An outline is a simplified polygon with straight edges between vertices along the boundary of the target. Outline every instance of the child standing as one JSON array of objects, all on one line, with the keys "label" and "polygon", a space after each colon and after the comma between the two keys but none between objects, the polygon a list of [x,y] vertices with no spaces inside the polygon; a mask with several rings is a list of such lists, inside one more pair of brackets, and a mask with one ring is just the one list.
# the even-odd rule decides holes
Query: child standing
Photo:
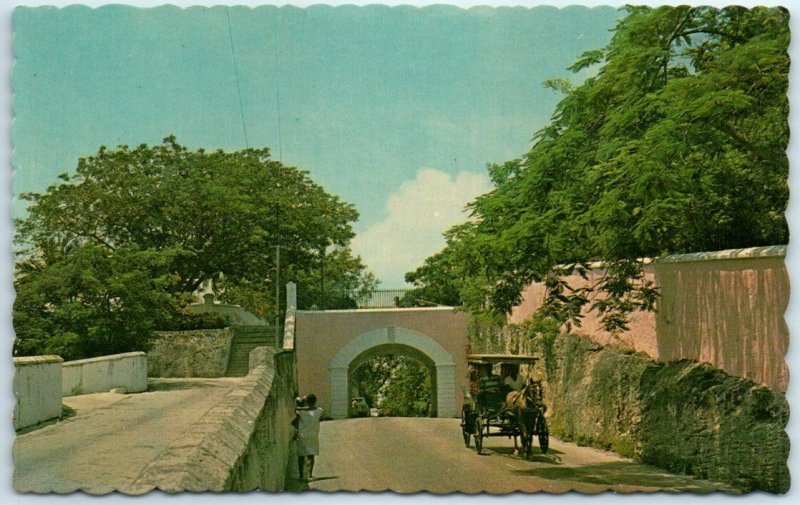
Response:
[{"label": "child standing", "polygon": [[[315,456],[319,454],[319,426],[323,411],[324,410],[316,406],[317,398],[313,393],[306,396],[305,401],[305,406],[296,408],[296,417],[293,423],[297,428],[297,446],[299,477],[302,480],[311,480],[313,477],[313,472]],[[308,461],[308,478],[304,479],[304,468],[307,459]]]}]

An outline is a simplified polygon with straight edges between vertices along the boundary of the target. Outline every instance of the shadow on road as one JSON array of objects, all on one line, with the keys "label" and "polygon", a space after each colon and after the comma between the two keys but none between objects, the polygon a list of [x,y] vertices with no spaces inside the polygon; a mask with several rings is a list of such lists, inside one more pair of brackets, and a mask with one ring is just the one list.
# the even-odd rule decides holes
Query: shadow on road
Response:
[{"label": "shadow on road", "polygon": [[513,447],[486,447],[482,453],[484,455],[495,454],[514,458],[518,458],[525,461],[559,465],[561,464],[561,459],[558,455],[563,454],[563,452],[555,449],[550,448],[547,454],[542,454],[540,448],[534,446],[530,460],[520,455],[516,454]]},{"label": "shadow on road", "polygon": [[[485,448],[490,450],[497,454],[510,455],[514,454],[514,447],[500,447],[484,446]],[[549,448],[547,455],[554,455],[563,454],[563,452],[555,449]],[[542,455],[540,448],[534,447],[532,451],[533,456]]]},{"label": "shadow on road", "polygon": [[[699,481],[690,476],[674,475],[666,473],[654,467],[635,463],[620,462],[601,463],[577,467],[555,467],[535,468],[513,471],[515,475],[531,476],[548,479],[602,485],[622,485],[643,486],[659,488],[665,491],[707,493],[721,489],[709,487],[709,483]],[[725,489],[724,492],[736,492],[731,489]]]},{"label": "shadow on road", "polygon": [[67,405],[62,404],[62,415],[56,418],[47,420],[38,424],[17,430],[15,433],[17,436],[26,434],[63,421],[73,417],[76,415],[76,411]]},{"label": "shadow on road", "polygon": [[300,480],[296,478],[290,478],[287,485],[287,491],[296,492],[300,492],[307,491],[311,490],[310,484],[314,482],[324,481],[325,480],[338,479],[340,476],[322,476],[318,477],[314,477],[311,481]]}]

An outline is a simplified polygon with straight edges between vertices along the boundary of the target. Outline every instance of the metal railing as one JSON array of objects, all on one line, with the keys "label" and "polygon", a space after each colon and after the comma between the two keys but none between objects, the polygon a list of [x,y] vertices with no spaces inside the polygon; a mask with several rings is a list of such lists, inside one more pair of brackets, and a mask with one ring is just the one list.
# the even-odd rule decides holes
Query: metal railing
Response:
[{"label": "metal railing", "polygon": [[398,306],[397,301],[403,298],[410,289],[379,289],[374,291],[356,301],[359,309],[368,308],[394,308]]}]

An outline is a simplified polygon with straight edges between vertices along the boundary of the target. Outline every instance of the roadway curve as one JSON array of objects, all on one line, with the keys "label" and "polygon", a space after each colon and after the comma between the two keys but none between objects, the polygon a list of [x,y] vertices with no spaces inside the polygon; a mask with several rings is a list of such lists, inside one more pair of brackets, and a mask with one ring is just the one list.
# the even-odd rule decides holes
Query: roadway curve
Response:
[{"label": "roadway curve", "polygon": [[307,488],[323,491],[378,491],[391,490],[402,493],[425,491],[440,493],[452,492],[505,494],[517,491],[532,492],[542,491],[561,493],[573,490],[588,493],[597,493],[609,490],[624,492],[644,491],[709,492],[717,490],[732,491],[724,486],[681,475],[670,474],[653,467],[636,463],[612,453],[562,442],[551,438],[549,455],[539,454],[537,442],[533,460],[527,461],[513,454],[513,442],[505,437],[485,438],[483,455],[477,455],[472,442],[470,450],[464,447],[458,419],[401,418],[361,418],[322,422],[320,437],[320,452],[314,477]]}]

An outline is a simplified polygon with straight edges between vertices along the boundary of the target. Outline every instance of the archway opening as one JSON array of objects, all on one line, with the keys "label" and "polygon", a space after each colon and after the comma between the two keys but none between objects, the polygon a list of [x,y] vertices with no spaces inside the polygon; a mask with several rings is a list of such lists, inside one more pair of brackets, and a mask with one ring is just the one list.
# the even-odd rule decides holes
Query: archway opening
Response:
[{"label": "archway opening", "polygon": [[374,347],[358,355],[348,366],[348,405],[350,405],[350,416],[377,415],[409,417],[435,417],[437,413],[436,367],[432,359],[415,348],[400,344],[387,344]]},{"label": "archway opening", "polygon": [[458,404],[455,372],[456,364],[452,355],[433,339],[417,331],[401,327],[388,326],[373,329],[360,334],[341,347],[329,362],[330,392],[330,411],[332,417],[338,419],[347,417],[353,397],[351,385],[352,372],[366,361],[377,356],[389,354],[399,354],[415,359],[424,365],[430,373],[431,389],[431,415],[438,417],[456,417]]}]

